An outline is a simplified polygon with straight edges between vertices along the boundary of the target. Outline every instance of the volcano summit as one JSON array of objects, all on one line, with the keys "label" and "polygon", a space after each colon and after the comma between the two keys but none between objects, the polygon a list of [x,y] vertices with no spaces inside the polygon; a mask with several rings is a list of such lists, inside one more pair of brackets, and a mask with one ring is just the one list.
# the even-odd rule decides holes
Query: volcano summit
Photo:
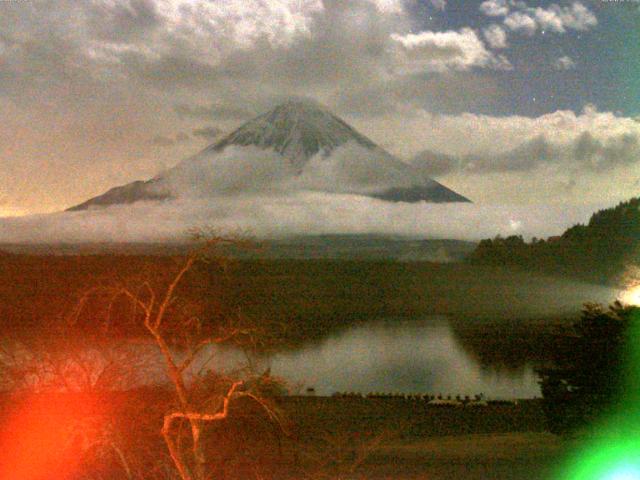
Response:
[{"label": "volcano summit", "polygon": [[70,211],[142,201],[158,201],[191,196],[202,197],[257,192],[315,191],[363,195],[393,202],[469,202],[469,200],[428,177],[417,168],[399,160],[330,112],[314,103],[296,100],[286,102],[244,124],[229,135],[175,166],[146,181],[137,181],[115,188],[68,209]]}]

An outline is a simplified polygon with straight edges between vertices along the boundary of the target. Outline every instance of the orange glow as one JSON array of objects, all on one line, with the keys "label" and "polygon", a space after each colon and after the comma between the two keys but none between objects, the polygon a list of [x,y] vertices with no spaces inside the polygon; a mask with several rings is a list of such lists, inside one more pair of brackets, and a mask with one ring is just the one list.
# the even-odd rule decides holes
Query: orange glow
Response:
[{"label": "orange glow", "polygon": [[86,445],[85,440],[90,433],[84,426],[88,418],[96,418],[99,409],[97,400],[87,395],[69,394],[43,394],[32,396],[19,404],[9,416],[0,433],[0,479],[25,480],[67,480],[72,478],[80,465]]}]

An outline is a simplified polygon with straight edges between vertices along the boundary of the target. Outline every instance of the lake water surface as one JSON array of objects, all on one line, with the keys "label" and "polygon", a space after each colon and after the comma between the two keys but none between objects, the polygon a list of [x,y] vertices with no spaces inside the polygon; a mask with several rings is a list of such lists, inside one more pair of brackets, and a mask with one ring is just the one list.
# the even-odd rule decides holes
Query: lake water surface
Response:
[{"label": "lake water surface", "polygon": [[482,392],[489,398],[528,398],[541,395],[532,366],[527,364],[517,370],[500,368],[500,366],[481,366],[472,354],[466,352],[463,345],[456,337],[449,323],[443,318],[432,317],[421,320],[388,319],[355,325],[333,334],[316,343],[308,344],[289,352],[274,354],[262,360],[271,368],[272,374],[283,377],[302,393],[312,386],[318,395],[329,395],[335,392],[388,392],[474,395]]},{"label": "lake water surface", "polygon": [[[330,395],[336,392],[383,393],[418,393],[447,396],[484,394],[488,398],[530,398],[541,395],[532,364],[537,361],[527,343],[521,343],[522,338],[530,338],[532,333],[528,328],[521,334],[502,324],[499,329],[486,324],[469,330],[442,317],[426,317],[421,319],[384,319],[355,323],[328,334],[320,340],[310,341],[294,348],[256,357],[252,355],[248,358],[238,349],[228,346],[215,345],[202,352],[190,369],[192,376],[210,369],[229,372],[245,367],[249,358],[256,372],[270,368],[271,374],[285,379],[292,393],[307,393],[310,388],[318,395]],[[132,367],[131,383],[166,383],[167,379],[163,358],[154,343],[116,344],[108,358],[93,351],[83,352],[84,361],[93,365],[96,374],[110,362],[109,358],[140,359],[139,367]],[[179,362],[182,354],[174,352]]]}]

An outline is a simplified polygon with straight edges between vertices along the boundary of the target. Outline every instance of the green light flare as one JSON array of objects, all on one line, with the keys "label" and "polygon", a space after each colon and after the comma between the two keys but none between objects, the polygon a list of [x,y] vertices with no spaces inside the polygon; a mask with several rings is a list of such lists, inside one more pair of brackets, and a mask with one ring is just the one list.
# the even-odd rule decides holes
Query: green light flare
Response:
[{"label": "green light flare", "polygon": [[636,312],[631,316],[624,352],[624,381],[619,390],[620,398],[616,410],[591,428],[592,436],[571,457],[557,477],[561,480],[640,480],[640,314]]}]

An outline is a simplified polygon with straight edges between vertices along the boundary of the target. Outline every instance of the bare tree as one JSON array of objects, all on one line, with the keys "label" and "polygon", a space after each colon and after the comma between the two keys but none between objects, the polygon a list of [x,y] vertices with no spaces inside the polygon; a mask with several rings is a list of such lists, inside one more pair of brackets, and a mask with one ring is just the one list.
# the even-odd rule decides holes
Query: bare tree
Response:
[{"label": "bare tree", "polygon": [[[110,286],[91,289],[82,298],[77,312],[81,311],[93,294],[109,295],[109,310],[122,297],[134,307],[133,317],[140,321],[160,353],[170,382],[177,400],[176,408],[165,414],[161,432],[173,464],[182,480],[202,480],[209,478],[207,472],[208,454],[203,443],[203,434],[207,425],[228,419],[231,404],[241,398],[247,399],[259,406],[268,419],[284,431],[280,415],[271,404],[248,388],[246,379],[233,380],[217,402],[200,402],[193,392],[193,368],[212,346],[232,341],[254,345],[260,341],[261,333],[253,326],[247,326],[244,318],[237,312],[227,318],[224,326],[213,329],[202,321],[197,308],[187,302],[182,302],[178,292],[182,283],[198,262],[206,262],[225,270],[228,264],[228,257],[218,254],[221,248],[229,246],[239,246],[237,240],[220,237],[206,238],[201,246],[178,260],[176,271],[171,274],[162,286],[150,280],[134,283],[122,281]],[[183,421],[188,425],[188,443],[183,441],[184,436]]]},{"label": "bare tree", "polygon": [[[269,424],[271,431],[286,432],[282,419],[275,406],[259,391],[271,377],[243,371],[232,372],[227,376],[205,374],[215,360],[215,346],[225,343],[237,345],[247,353],[264,343],[267,333],[257,327],[239,312],[226,307],[209,283],[197,284],[198,275],[215,268],[226,273],[231,260],[226,248],[245,248],[247,242],[215,236],[200,237],[199,246],[182,257],[156,259],[137,275],[118,278],[112,273],[83,291],[74,308],[65,314],[52,316],[47,324],[0,341],[0,390],[26,398],[33,393],[54,392],[89,393],[97,395],[100,403],[126,405],[127,409],[105,416],[77,415],[64,422],[65,438],[58,443],[73,445],[75,456],[88,467],[108,473],[94,474],[86,478],[111,478],[107,465],[119,465],[120,475],[127,479],[174,478],[176,472],[182,480],[202,480],[209,478],[215,450],[207,448],[204,435],[210,426],[229,424],[231,410],[245,408],[250,402]],[[149,423],[157,420],[156,411],[150,412],[147,405],[156,403],[157,397],[139,398],[130,390],[163,369],[176,399],[162,419],[161,437],[153,434],[160,426],[150,428]],[[136,437],[126,430],[136,421]],[[156,442],[166,445],[167,453],[158,450]],[[118,417],[124,410],[130,418],[123,420]],[[213,377],[223,380],[210,388]],[[173,466],[174,472],[169,473],[164,465]],[[158,408],[167,408],[163,400]]]},{"label": "bare tree", "polygon": [[[112,412],[104,408],[113,393],[130,388],[137,383],[150,364],[151,357],[134,345],[124,342],[98,318],[92,325],[83,325],[75,311],[67,315],[51,313],[46,323],[21,330],[17,329],[0,340],[0,390],[3,406],[0,412],[4,430],[15,430],[16,434],[24,437],[24,448],[28,449],[37,444],[48,445],[49,452],[40,459],[28,458],[16,451],[17,458],[10,458],[9,462],[17,463],[28,461],[35,464],[50,462],[51,476],[70,467],[64,463],[82,464],[87,471],[101,469],[106,465],[117,466],[126,479],[143,478],[131,465],[132,458],[123,447],[124,443]],[[6,439],[2,438],[0,448],[4,448]],[[46,430],[55,430],[55,438]],[[0,469],[0,477],[6,473]]]}]

